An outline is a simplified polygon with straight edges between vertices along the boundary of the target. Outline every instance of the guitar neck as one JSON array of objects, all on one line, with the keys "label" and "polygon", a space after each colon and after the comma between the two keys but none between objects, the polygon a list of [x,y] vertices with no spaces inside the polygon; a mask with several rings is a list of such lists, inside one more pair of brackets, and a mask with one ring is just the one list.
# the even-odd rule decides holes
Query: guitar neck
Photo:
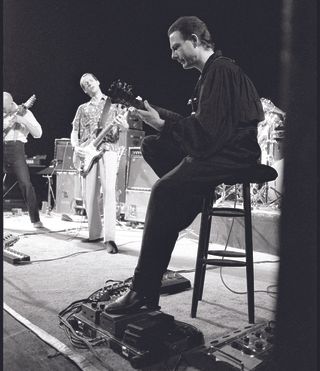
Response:
[{"label": "guitar neck", "polygon": [[[182,117],[183,116],[178,113],[174,112],[161,107],[154,104],[149,103],[151,107],[155,109],[160,115],[162,119],[168,120],[177,121],[181,119]],[[135,100],[132,105],[136,108],[139,109],[146,110],[143,101],[136,99]]]},{"label": "guitar neck", "polygon": [[103,129],[102,130],[98,135],[93,142],[94,147],[96,147],[96,148],[100,145],[104,138],[111,130],[113,126],[114,122],[112,122]]}]

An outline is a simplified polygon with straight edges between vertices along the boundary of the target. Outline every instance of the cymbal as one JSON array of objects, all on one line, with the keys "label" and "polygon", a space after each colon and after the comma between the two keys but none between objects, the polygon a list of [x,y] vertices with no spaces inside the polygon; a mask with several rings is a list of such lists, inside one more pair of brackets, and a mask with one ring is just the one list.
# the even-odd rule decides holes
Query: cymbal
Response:
[{"label": "cymbal", "polygon": [[263,107],[264,112],[267,113],[274,113],[279,115],[285,117],[285,112],[280,109],[281,108],[276,107],[272,101],[268,99],[264,98],[261,98],[261,102]]},{"label": "cymbal", "polygon": [[269,112],[277,114],[281,116],[285,116],[286,115],[284,111],[283,111],[279,108],[275,106],[274,107],[274,108]]}]

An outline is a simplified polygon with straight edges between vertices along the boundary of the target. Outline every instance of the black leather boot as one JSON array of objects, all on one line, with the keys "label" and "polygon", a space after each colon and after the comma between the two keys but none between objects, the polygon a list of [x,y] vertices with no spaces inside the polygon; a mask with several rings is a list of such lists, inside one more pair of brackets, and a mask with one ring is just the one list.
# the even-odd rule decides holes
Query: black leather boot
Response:
[{"label": "black leather boot", "polygon": [[146,297],[130,289],[128,292],[119,298],[114,302],[106,306],[105,311],[111,314],[123,314],[137,312],[141,307],[145,306],[149,309],[154,310],[159,310],[160,306],[158,305],[159,299],[159,295],[155,295],[151,297]]},{"label": "black leather boot", "polygon": [[118,252],[118,248],[115,242],[111,240],[110,241],[104,242],[104,243],[106,247],[107,252],[111,254],[117,254]]}]

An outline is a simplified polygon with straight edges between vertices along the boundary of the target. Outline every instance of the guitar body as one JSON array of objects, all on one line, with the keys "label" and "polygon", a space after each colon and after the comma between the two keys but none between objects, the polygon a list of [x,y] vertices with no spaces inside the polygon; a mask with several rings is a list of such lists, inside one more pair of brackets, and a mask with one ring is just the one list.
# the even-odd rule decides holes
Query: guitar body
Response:
[{"label": "guitar body", "polygon": [[[109,134],[113,131],[115,127],[122,127],[126,128],[124,122],[121,122],[121,118],[124,119],[124,115],[128,110],[123,108],[121,111],[112,122],[106,125],[96,137],[91,137],[86,141],[80,145],[80,146],[84,153],[82,154],[74,153],[73,160],[74,166],[83,177],[86,177],[90,171],[94,163],[98,161],[102,156],[107,149],[102,147],[102,149],[99,148],[102,143]],[[111,104],[111,100],[109,105],[106,102],[102,115],[102,126],[107,120],[107,115]],[[114,143],[110,140],[109,138],[109,143]]]},{"label": "guitar body", "polygon": [[80,156],[79,154],[74,153],[73,161],[75,167],[79,172],[81,176],[86,177],[90,171],[95,162],[97,162],[103,155],[105,151],[104,149],[97,149],[93,144],[93,142],[84,142],[80,147],[85,151],[85,155],[84,156]]}]

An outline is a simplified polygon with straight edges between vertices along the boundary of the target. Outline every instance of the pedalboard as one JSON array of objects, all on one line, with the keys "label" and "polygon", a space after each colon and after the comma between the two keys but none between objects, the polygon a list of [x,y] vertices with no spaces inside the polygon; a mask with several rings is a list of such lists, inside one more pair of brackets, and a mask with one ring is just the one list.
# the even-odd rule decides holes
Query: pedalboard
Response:
[{"label": "pedalboard", "polygon": [[[143,307],[136,312],[128,314],[111,314],[106,311],[106,306],[110,304],[129,290],[132,282],[132,277],[124,281],[116,281],[110,280],[106,282],[104,287],[96,291],[80,304],[78,309],[71,315],[69,315],[67,320],[77,334],[90,339],[100,338],[104,339],[111,349],[129,361],[133,368],[139,368],[154,364],[172,356],[181,353],[198,346],[204,343],[203,334],[193,326],[179,321],[175,321],[174,317],[159,310],[152,310]],[[170,278],[167,277],[163,279],[177,280],[176,276],[170,272]],[[177,277],[182,280],[184,286],[186,280],[181,276],[183,278]],[[178,291],[181,290],[182,286],[178,286]],[[171,291],[173,286],[169,285]],[[175,287],[173,292],[177,292]]]},{"label": "pedalboard", "polygon": [[[176,355],[203,344],[204,340],[201,332],[191,325],[174,320],[174,317],[160,311],[152,311],[148,309],[141,309],[138,313],[122,315],[110,315],[104,311],[94,315],[92,311],[89,320],[87,311],[86,315],[83,310],[80,312],[72,315],[68,320],[70,324],[77,333],[81,332],[83,336],[93,338],[104,337],[110,348],[119,355],[128,360],[133,368],[138,369],[160,362],[172,356]],[[101,318],[97,322],[97,316]]]},{"label": "pedalboard", "polygon": [[271,357],[274,340],[274,333],[275,321],[269,321],[258,324],[248,325],[241,329],[236,330],[228,334],[210,341],[210,345],[202,350],[207,356],[215,361],[228,365],[230,370],[256,371],[260,371],[264,370],[265,365]]}]

